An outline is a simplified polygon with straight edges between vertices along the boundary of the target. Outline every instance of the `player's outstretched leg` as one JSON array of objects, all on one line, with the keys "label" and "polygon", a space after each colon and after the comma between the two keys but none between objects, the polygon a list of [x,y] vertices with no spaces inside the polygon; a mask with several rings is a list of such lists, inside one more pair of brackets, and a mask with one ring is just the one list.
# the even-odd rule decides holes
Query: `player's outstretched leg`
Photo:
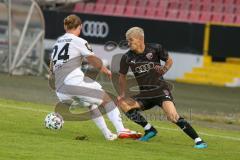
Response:
[{"label": "player's outstretched leg", "polygon": [[134,131],[131,130],[124,127],[120,113],[119,109],[118,108],[113,101],[111,101],[105,104],[105,109],[107,113],[107,115],[110,120],[113,124],[117,131],[118,138],[124,139],[125,138],[129,138],[136,139],[141,137],[142,135],[141,133]]},{"label": "player's outstretched leg", "polygon": [[203,148],[207,148],[207,144],[203,141],[192,127],[185,119],[179,116],[173,103],[174,102],[168,101],[164,101],[163,104],[163,109],[167,116],[168,120],[169,120],[174,123],[181,128],[184,132],[186,134],[191,138],[194,140],[195,144],[194,148],[202,149]]},{"label": "player's outstretched leg", "polygon": [[132,109],[130,110],[125,113],[128,118],[137,124],[142,126],[144,128],[145,132],[144,136],[143,136],[137,140],[143,141],[147,141],[151,139],[152,138],[157,135],[157,130],[149,123],[147,121],[140,113],[138,109]]},{"label": "player's outstretched leg", "polygon": [[194,148],[200,149],[207,148],[207,143],[206,143],[202,140],[194,129],[184,118],[180,117],[176,123],[176,125],[178,125],[188,136],[194,140],[195,144]]},{"label": "player's outstretched leg", "polygon": [[108,128],[102,115],[100,111],[99,110],[97,105],[93,104],[94,105],[89,106],[89,108],[91,112],[90,111],[92,118],[92,119],[96,125],[101,131],[107,141],[108,140],[112,141],[116,139],[117,139],[117,135],[112,133]]}]

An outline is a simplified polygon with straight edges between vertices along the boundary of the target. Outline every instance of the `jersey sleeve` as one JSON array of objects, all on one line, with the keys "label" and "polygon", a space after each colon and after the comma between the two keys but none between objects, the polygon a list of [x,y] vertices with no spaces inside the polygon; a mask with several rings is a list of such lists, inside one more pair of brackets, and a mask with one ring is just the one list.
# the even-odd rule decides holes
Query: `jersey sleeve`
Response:
[{"label": "jersey sleeve", "polygon": [[169,56],[168,51],[164,49],[160,44],[157,48],[158,55],[160,60],[165,61],[167,61]]},{"label": "jersey sleeve", "polygon": [[129,67],[129,64],[127,62],[127,55],[123,55],[120,62],[120,68],[119,73],[126,75],[128,71]]},{"label": "jersey sleeve", "polygon": [[76,44],[78,47],[82,56],[86,57],[92,55],[94,55],[93,51],[91,47],[87,41],[79,41],[78,43],[80,44]]}]

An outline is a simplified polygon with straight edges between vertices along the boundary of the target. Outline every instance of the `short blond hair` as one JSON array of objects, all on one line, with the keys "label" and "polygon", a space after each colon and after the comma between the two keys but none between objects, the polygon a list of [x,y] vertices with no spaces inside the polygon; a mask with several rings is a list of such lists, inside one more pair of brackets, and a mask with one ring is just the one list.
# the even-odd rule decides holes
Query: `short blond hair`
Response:
[{"label": "short blond hair", "polygon": [[82,22],[80,18],[81,17],[76,16],[78,15],[72,14],[68,16],[64,19],[64,29],[67,30],[76,29],[80,24],[81,26]]},{"label": "short blond hair", "polygon": [[139,36],[144,37],[144,30],[142,28],[138,27],[133,27],[129,29],[126,33],[126,39],[128,39],[133,36]]}]

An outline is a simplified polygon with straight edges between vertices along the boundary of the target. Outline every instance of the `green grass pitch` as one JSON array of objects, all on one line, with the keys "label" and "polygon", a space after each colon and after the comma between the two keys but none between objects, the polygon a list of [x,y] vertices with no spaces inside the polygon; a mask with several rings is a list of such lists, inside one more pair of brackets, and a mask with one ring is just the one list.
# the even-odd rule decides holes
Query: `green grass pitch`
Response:
[{"label": "green grass pitch", "polygon": [[[43,121],[47,113],[51,112],[53,107],[49,105],[0,99],[0,160],[51,160],[55,159],[62,160],[129,160],[133,159],[140,160],[238,160],[240,156],[240,131],[207,128],[194,125],[209,146],[207,149],[198,150],[193,148],[193,142],[187,137],[176,126],[165,121],[152,121],[157,127],[159,134],[149,142],[141,142],[134,140],[119,140],[110,142],[105,140],[98,129],[92,121],[78,122],[65,122],[63,129],[58,131],[52,131],[44,128]],[[125,121],[125,125],[129,128],[137,130],[142,132],[141,128],[129,121]],[[75,140],[75,136],[87,135],[89,140]]]}]

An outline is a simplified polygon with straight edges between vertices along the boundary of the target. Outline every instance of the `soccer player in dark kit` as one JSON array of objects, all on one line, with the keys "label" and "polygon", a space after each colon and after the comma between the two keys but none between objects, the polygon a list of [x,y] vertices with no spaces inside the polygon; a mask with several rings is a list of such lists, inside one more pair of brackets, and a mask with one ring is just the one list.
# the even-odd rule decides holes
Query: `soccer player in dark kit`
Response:
[{"label": "soccer player in dark kit", "polygon": [[[173,63],[173,60],[166,50],[159,44],[148,44],[144,42],[144,32],[142,28],[138,27],[131,27],[126,33],[126,37],[130,50],[122,56],[120,63],[119,90],[120,94],[118,97],[118,103],[121,108],[129,119],[142,126],[145,131],[145,135],[138,140],[143,141],[147,141],[153,137],[157,135],[157,130],[142,116],[140,112],[152,108],[157,105],[161,107],[167,116],[168,120],[180,127],[184,132],[186,134],[193,139],[195,143],[194,148],[207,148],[207,144],[203,141],[189,123],[182,117],[177,113],[173,100],[169,85],[164,79],[163,81],[163,76],[171,67]],[[139,94],[129,97],[126,95],[127,81],[126,79],[129,68],[131,69],[137,82],[140,92]],[[161,65],[160,60],[165,61],[165,65]]]}]

